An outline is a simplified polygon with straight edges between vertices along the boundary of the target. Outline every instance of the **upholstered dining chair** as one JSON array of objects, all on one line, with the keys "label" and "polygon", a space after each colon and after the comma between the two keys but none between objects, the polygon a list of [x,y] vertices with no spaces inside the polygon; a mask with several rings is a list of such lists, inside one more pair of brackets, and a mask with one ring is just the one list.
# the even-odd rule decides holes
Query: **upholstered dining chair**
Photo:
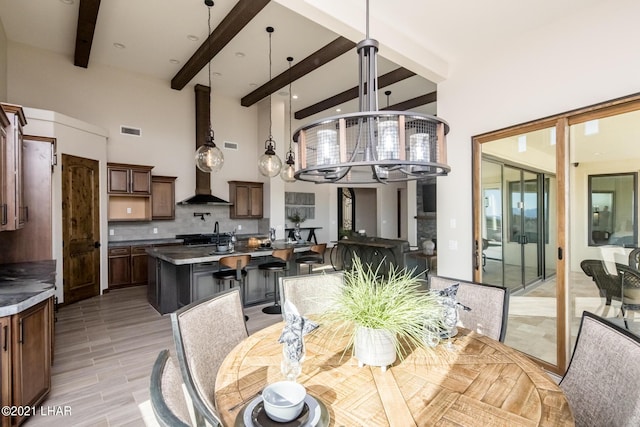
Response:
[{"label": "upholstered dining chair", "polygon": [[475,283],[432,275],[429,279],[429,285],[431,290],[441,290],[459,282],[457,294],[457,301],[472,309],[469,311],[459,309],[459,325],[463,327],[497,340],[504,342],[506,332],[508,316],[509,296],[507,288],[499,286]]},{"label": "upholstered dining chair", "polygon": [[619,280],[616,276],[609,274],[606,269],[603,260],[595,259],[582,260],[580,266],[586,275],[592,278],[598,288],[601,297],[605,298],[605,304],[610,307],[612,299],[620,301],[621,299],[621,288]]},{"label": "upholstered dining chair", "polygon": [[318,314],[324,312],[331,302],[329,297],[332,293],[337,292],[341,289],[344,279],[342,270],[337,272],[280,277],[280,293],[283,305],[287,300],[295,305],[300,315]]},{"label": "upholstered dining chair", "polygon": [[606,426],[617,427],[640,426],[640,349],[640,337],[592,313],[584,311],[574,350],[569,366],[559,385],[565,394],[574,416],[577,427],[594,426]]},{"label": "upholstered dining chair", "polygon": [[298,256],[295,261],[298,264],[303,264],[308,266],[308,273],[311,274],[313,266],[314,265],[324,264],[325,260],[324,253],[325,253],[327,244],[323,243],[311,246],[310,250]]},{"label": "upholstered dining chair", "polygon": [[638,270],[640,269],[640,248],[635,248],[629,253],[628,258],[628,263],[631,268]]},{"label": "upholstered dining chair", "polygon": [[640,311],[640,272],[628,266],[622,264],[616,263],[616,268],[621,286],[621,313],[623,317],[625,326],[628,330],[627,313],[629,310],[634,311]]},{"label": "upholstered dining chair", "polygon": [[176,349],[183,380],[192,400],[198,426],[203,425],[204,420],[215,426],[221,424],[214,402],[215,379],[219,368],[225,356],[240,342],[248,336],[243,313],[239,289],[235,288],[192,303],[171,314],[172,326]]},{"label": "upholstered dining chair", "polygon": [[175,367],[168,350],[166,349],[160,352],[153,366],[150,381],[150,399],[153,410],[157,420],[161,427],[187,427],[191,426],[191,420],[186,399],[182,387],[182,380],[179,369]]}]

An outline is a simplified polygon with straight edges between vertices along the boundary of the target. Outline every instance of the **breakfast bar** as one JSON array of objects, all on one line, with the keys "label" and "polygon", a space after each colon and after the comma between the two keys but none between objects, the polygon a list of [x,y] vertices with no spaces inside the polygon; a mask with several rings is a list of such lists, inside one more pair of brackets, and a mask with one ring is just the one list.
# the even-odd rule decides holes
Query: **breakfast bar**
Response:
[{"label": "breakfast bar", "polygon": [[[161,314],[171,313],[181,307],[215,293],[223,291],[224,287],[219,285],[213,277],[213,272],[220,270],[218,261],[223,257],[234,255],[250,255],[252,259],[250,264],[246,267],[247,273],[246,285],[242,291],[243,301],[244,306],[253,305],[270,301],[274,297],[267,297],[266,293],[273,292],[273,282],[264,279],[257,270],[257,266],[271,256],[274,249],[289,247],[294,247],[294,255],[309,250],[310,246],[306,244],[288,244],[275,242],[273,247],[237,247],[235,251],[221,253],[216,251],[216,245],[190,246],[179,246],[157,247],[147,249],[147,253],[150,257],[148,265],[148,302]],[[297,274],[297,266],[296,262],[290,262],[289,274]]]}]

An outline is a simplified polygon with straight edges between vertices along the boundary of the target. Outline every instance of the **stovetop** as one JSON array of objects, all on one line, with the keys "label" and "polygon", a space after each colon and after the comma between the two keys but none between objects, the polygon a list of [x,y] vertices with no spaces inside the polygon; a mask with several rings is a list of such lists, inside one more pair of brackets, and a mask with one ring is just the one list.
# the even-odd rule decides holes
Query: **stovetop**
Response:
[{"label": "stovetop", "polygon": [[186,234],[176,235],[176,239],[182,239],[184,245],[196,245],[219,244],[228,244],[231,240],[231,235],[227,233],[220,233],[219,235],[211,233],[212,234]]}]

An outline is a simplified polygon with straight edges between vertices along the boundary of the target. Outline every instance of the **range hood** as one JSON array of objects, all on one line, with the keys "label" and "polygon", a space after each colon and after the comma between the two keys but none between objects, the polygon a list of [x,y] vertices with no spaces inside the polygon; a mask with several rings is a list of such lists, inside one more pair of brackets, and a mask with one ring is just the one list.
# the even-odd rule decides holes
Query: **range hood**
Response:
[{"label": "range hood", "polygon": [[[202,85],[195,85],[196,127],[196,151],[204,142],[207,134],[210,114],[210,88]],[[210,173],[206,173],[201,171],[194,165],[196,176],[196,184],[195,195],[179,202],[178,205],[204,204],[209,205],[224,205],[229,206],[233,204],[211,194]]]}]

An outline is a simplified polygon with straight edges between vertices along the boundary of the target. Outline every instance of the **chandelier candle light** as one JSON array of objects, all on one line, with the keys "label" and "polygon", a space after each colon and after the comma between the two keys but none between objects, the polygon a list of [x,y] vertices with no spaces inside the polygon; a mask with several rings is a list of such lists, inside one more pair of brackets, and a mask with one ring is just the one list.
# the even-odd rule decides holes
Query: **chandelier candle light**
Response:
[{"label": "chandelier candle light", "polygon": [[377,67],[376,56],[378,49],[378,41],[369,38],[369,1],[366,5],[366,38],[357,45],[359,60],[359,112],[335,116],[313,122],[296,130],[293,139],[299,146],[300,169],[294,174],[297,180],[319,183],[373,184],[416,180],[430,176],[447,175],[451,168],[446,163],[446,135],[449,131],[449,126],[445,121],[436,117],[413,112],[378,110]]},{"label": "chandelier candle light", "polygon": [[[258,165],[260,173],[264,176],[273,177],[279,174],[282,166],[281,160],[275,152],[275,142],[272,135],[272,119],[271,94],[269,96],[269,136],[265,143],[265,153],[259,158]],[[274,29],[273,27],[267,27],[266,30],[269,35],[269,80],[271,80],[271,55],[272,51],[271,46],[271,40]]]},{"label": "chandelier candle light", "polygon": [[[204,172],[210,173],[219,171],[222,167],[224,162],[224,157],[222,152],[216,145],[214,141],[214,132],[211,125],[210,113],[209,118],[208,129],[204,144],[197,148],[195,155],[195,159],[197,168]],[[208,9],[208,35],[207,44],[210,44],[211,26],[211,8],[215,3],[211,0],[205,0],[204,2]],[[209,60],[208,67],[208,76],[209,90],[211,90],[211,63]]]}]

